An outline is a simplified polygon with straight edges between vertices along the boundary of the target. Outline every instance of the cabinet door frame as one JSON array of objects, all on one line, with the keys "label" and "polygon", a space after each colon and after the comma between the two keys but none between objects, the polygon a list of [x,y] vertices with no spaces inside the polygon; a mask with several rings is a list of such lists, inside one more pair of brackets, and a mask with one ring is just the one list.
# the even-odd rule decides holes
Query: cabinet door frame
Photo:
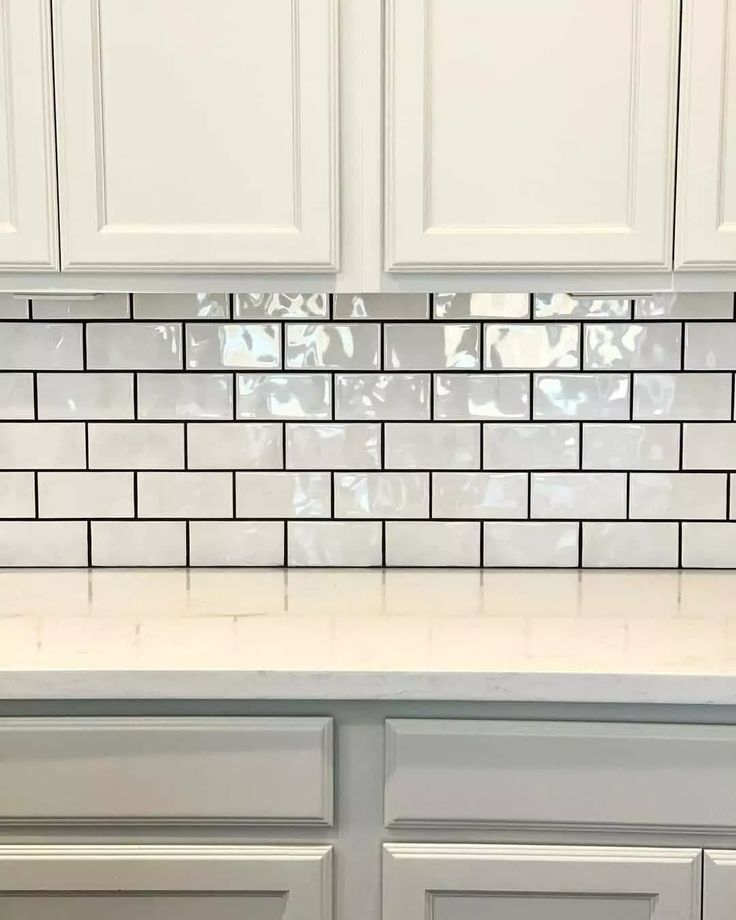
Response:
[{"label": "cabinet door frame", "polygon": [[[384,218],[385,271],[390,272],[498,272],[623,270],[640,271],[672,268],[679,3],[674,0],[633,0],[635,29],[631,73],[632,84],[629,159],[628,223],[609,227],[539,225],[509,229],[502,225],[433,227],[428,222],[428,170],[431,148],[427,134],[429,92],[427,23],[431,0],[386,0],[385,75],[385,151]],[[645,88],[634,84],[643,60],[651,69]],[[575,258],[571,255],[570,241],[577,237]],[[664,21],[668,20],[668,35],[661,35]]]},{"label": "cabinet door frame", "polygon": [[492,894],[519,895],[540,893],[557,895],[612,896],[637,895],[655,900],[658,908],[652,912],[652,920],[700,920],[701,880],[701,850],[688,848],[588,847],[462,844],[389,844],[384,846],[384,920],[424,920],[433,914],[428,909],[428,899],[444,892],[460,895]]},{"label": "cabinet door frame", "polygon": [[[339,166],[339,0],[291,0],[292,114],[295,135],[293,165],[294,184],[293,223],[275,226],[252,224],[246,214],[242,224],[190,223],[114,224],[106,213],[106,173],[103,114],[102,45],[99,0],[53,0],[62,269],[85,271],[295,273],[337,272],[339,265],[340,221]],[[319,93],[320,106],[313,105]]]}]

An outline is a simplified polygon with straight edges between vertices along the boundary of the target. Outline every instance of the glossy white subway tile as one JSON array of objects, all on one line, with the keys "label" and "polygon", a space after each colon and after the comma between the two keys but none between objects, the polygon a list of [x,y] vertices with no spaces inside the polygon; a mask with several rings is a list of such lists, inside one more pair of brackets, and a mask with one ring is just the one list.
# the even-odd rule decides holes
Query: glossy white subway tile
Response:
[{"label": "glossy white subway tile", "polygon": [[713,470],[736,469],[736,423],[731,422],[715,423],[688,422],[683,425],[683,468],[687,470]]},{"label": "glossy white subway tile", "polygon": [[137,478],[138,502],[138,517],[143,518],[205,518],[232,517],[234,512],[233,503],[233,474],[226,472],[140,472]]},{"label": "glossy white subway tile", "polygon": [[531,517],[542,519],[618,519],[626,517],[626,498],[627,492],[626,473],[596,473],[578,472],[574,473],[531,473]]},{"label": "glossy white subway tile", "polygon": [[387,521],[385,525],[386,531],[386,565],[391,566],[414,567],[477,567],[480,563],[480,546],[481,526],[479,522],[401,521]]},{"label": "glossy white subway tile", "polygon": [[245,419],[329,419],[331,412],[331,383],[330,376],[326,374],[260,374],[238,374],[237,379],[238,396],[237,401],[238,418]]},{"label": "glossy white subway tile", "polygon": [[283,426],[277,423],[230,422],[214,423],[188,423],[187,428],[187,464],[189,469],[277,469],[283,467]]},{"label": "glossy white subway tile", "polygon": [[277,368],[281,366],[280,345],[281,327],[277,324],[261,323],[237,324],[191,323],[186,325],[186,367],[193,370],[266,369]]},{"label": "glossy white subway tile", "polygon": [[290,369],[320,368],[336,370],[374,370],[380,367],[380,326],[374,323],[336,323],[308,324],[294,323],[286,326],[286,367]]},{"label": "glossy white subway tile", "polygon": [[82,325],[77,323],[4,322],[0,328],[0,370],[79,370],[83,367]]},{"label": "glossy white subway tile", "polygon": [[0,294],[0,320],[21,319],[28,319],[29,315],[29,298],[14,295],[9,293]]},{"label": "glossy white subway tile", "polygon": [[586,370],[610,369],[617,370],[678,370],[681,362],[681,325],[673,323],[646,324],[625,323],[599,324],[593,323],[585,327],[584,366]]},{"label": "glossy white subway tile", "polygon": [[38,472],[38,510],[40,518],[126,518],[134,516],[134,485],[132,472],[43,472]]},{"label": "glossy white subway tile", "polygon": [[331,514],[331,478],[328,472],[253,472],[236,472],[236,516],[240,518],[329,518]]},{"label": "glossy white subway tile", "polygon": [[91,560],[93,565],[112,567],[182,566],[186,564],[186,521],[131,521],[93,521],[91,525]]},{"label": "glossy white subway tile", "polygon": [[429,516],[429,474],[417,472],[377,472],[373,473],[337,472],[335,476],[335,504],[334,513],[336,518],[425,518]]},{"label": "glossy white subway tile", "polygon": [[434,296],[434,314],[437,319],[468,319],[477,318],[500,319],[521,319],[528,318],[530,314],[530,295],[522,293],[441,293]]},{"label": "glossy white subway tile", "polygon": [[230,318],[229,294],[203,293],[142,293],[133,295],[133,314],[136,319],[149,320],[223,319]]},{"label": "glossy white subway tile", "polygon": [[628,374],[610,373],[573,373],[569,374],[535,374],[533,383],[534,389],[534,420],[625,420],[629,418],[630,406],[630,378]]},{"label": "glossy white subway tile", "polygon": [[19,373],[0,373],[0,419],[5,420],[32,419],[34,415],[34,382],[32,373]]},{"label": "glossy white subway tile", "polygon": [[74,419],[90,420],[95,419],[132,419],[134,415],[134,386],[133,375],[129,373],[73,373],[37,374],[37,399],[39,419],[53,420]]},{"label": "glossy white subway tile", "polygon": [[286,424],[286,467],[290,469],[378,469],[381,462],[381,426],[373,423],[295,424]]},{"label": "glossy white subway tile", "polygon": [[83,521],[32,521],[0,521],[0,567],[85,567],[88,561],[87,524]]},{"label": "glossy white subway tile", "polygon": [[484,335],[484,368],[491,370],[536,370],[558,368],[574,369],[580,365],[580,326],[572,324],[540,323],[515,324],[510,325],[486,323]]},{"label": "glossy white subway tile", "polygon": [[146,420],[214,420],[231,419],[233,415],[233,377],[229,374],[186,373],[170,374],[142,373],[137,376],[138,410],[139,418]]},{"label": "glossy white subway tile", "polygon": [[130,323],[90,323],[86,327],[87,366],[94,370],[177,370],[182,368],[182,332],[180,324]]},{"label": "glossy white subway tile", "polygon": [[502,423],[487,423],[483,427],[483,468],[498,470],[551,470],[575,469],[579,468],[579,449],[580,427],[575,423]]},{"label": "glossy white subway tile", "polygon": [[727,475],[715,473],[646,473],[636,472],[630,474],[630,518],[635,519],[677,519],[681,520],[722,519],[727,518],[726,485]]},{"label": "glossy white subway tile", "polygon": [[434,374],[434,418],[445,420],[518,419],[528,419],[530,410],[530,376],[526,374]]},{"label": "glossy white subway tile", "polygon": [[427,322],[429,323],[388,323],[384,326],[385,360],[387,368],[395,369],[425,371],[452,369],[459,370],[480,368],[480,324]]},{"label": "glossy white subway tile", "polygon": [[606,318],[625,319],[631,317],[631,298],[615,296],[582,296],[565,293],[555,294],[538,294],[534,296],[534,319],[559,318],[589,319]]},{"label": "glossy white subway tile", "polygon": [[480,426],[476,424],[446,423],[385,423],[385,469],[480,469]]},{"label": "glossy white subway tile", "polygon": [[0,469],[18,470],[33,469],[83,469],[85,465],[85,433],[84,424],[78,422],[68,423],[46,422],[33,423],[19,422],[0,423]]},{"label": "glossy white subway tile", "polygon": [[34,476],[34,472],[23,472],[11,471],[9,472],[0,472],[0,518],[31,518],[35,517],[36,510]]},{"label": "glossy white subway tile", "polygon": [[583,522],[583,565],[591,567],[616,568],[673,568],[678,566],[679,544],[678,524],[674,522]]},{"label": "glossy white subway tile", "polygon": [[234,314],[236,318],[250,319],[266,319],[270,318],[286,320],[308,318],[328,318],[328,295],[323,293],[277,294],[273,293],[263,294],[249,294],[236,294],[234,304]]},{"label": "glossy white subway tile", "polygon": [[414,374],[390,373],[386,374],[338,374],[335,378],[335,415],[337,419],[344,420],[352,419],[359,420],[375,419],[380,420],[428,420],[430,416],[431,378],[430,374]]},{"label": "glossy white subway tile", "polygon": [[380,566],[382,562],[382,526],[381,522],[365,521],[289,521],[287,527],[288,564],[295,566],[330,566],[365,567]]},{"label": "glossy white subway tile", "polygon": [[638,470],[676,470],[679,465],[680,441],[680,425],[663,423],[589,423],[583,425],[583,469]]},{"label": "glossy white subway tile", "polygon": [[728,522],[693,522],[687,521],[682,524],[682,563],[685,568],[736,568],[736,523]]},{"label": "glossy white subway tile", "polygon": [[184,425],[177,423],[157,423],[143,424],[131,422],[127,423],[91,423],[88,428],[89,448],[89,465],[91,469],[120,469],[124,470],[169,469],[184,469]]},{"label": "glossy white subway tile", "polygon": [[547,522],[533,521],[499,522],[484,522],[484,554],[483,565],[487,567],[575,567],[578,563],[578,552],[579,526],[577,522]]},{"label": "glossy white subway tile", "polygon": [[520,472],[510,473],[468,472],[436,472],[433,476],[433,516],[440,518],[496,518],[500,519],[526,518],[528,513],[528,474]]},{"label": "glossy white subway tile", "polygon": [[656,320],[661,319],[734,319],[734,293],[703,293],[670,292],[644,296],[635,298],[634,314],[636,319]]},{"label": "glossy white subway tile", "polygon": [[98,319],[128,319],[130,310],[129,295],[124,293],[109,293],[78,297],[71,297],[67,298],[56,296],[45,298],[41,295],[34,295],[32,302],[33,320],[54,320],[77,319],[83,320]]},{"label": "glossy white subway tile", "polygon": [[222,566],[267,567],[284,565],[285,524],[280,521],[202,521],[197,520],[189,522],[190,544],[190,566]]},{"label": "glossy white subway tile", "polygon": [[429,295],[422,293],[402,293],[390,294],[383,293],[379,294],[336,294],[334,300],[334,319],[377,320],[425,320],[429,318]]},{"label": "glossy white subway tile", "polygon": [[732,418],[732,375],[723,373],[647,374],[634,374],[633,419],[661,419],[671,421],[710,420],[724,420]]},{"label": "glossy white subway tile", "polygon": [[691,370],[736,370],[736,322],[714,322],[706,323],[690,322],[685,325],[685,368]]}]

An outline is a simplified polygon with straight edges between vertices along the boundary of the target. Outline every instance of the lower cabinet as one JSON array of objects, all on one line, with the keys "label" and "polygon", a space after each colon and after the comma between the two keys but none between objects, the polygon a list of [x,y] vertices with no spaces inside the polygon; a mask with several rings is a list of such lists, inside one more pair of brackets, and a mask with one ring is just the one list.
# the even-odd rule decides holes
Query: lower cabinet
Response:
[{"label": "lower cabinet", "polygon": [[[393,844],[384,846],[384,920],[700,920],[701,884],[701,853],[700,849],[607,847],[508,846],[445,844]],[[732,912],[709,916],[705,920],[730,920]]]},{"label": "lower cabinet", "polygon": [[3,920],[190,920],[327,920],[332,917],[331,847],[319,846],[134,846],[33,845],[29,846],[0,846],[0,915]]}]

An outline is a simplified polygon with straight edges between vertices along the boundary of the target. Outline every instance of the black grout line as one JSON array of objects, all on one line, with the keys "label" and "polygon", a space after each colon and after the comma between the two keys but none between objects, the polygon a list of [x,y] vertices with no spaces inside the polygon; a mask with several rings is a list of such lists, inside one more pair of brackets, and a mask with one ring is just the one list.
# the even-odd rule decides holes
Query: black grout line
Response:
[{"label": "black grout line", "polygon": [[92,521],[88,519],[86,523],[87,527],[87,532],[86,536],[87,540],[87,561],[88,567],[92,567],[92,553],[93,549],[92,542]]},{"label": "black grout line", "polygon": [[138,471],[133,471],[133,504],[134,508],[133,515],[134,519],[139,519],[139,492]]},{"label": "black grout line", "polygon": [[[481,517],[473,514],[463,518],[436,515],[428,517],[387,518],[374,516],[350,517],[346,516],[332,517],[328,515],[318,516],[228,516],[206,515],[200,516],[144,515],[136,518],[132,514],[124,516],[118,515],[113,516],[97,515],[94,520],[100,522],[166,522],[205,521],[218,523],[238,521],[259,523],[285,521],[293,523],[304,522],[323,522],[338,521],[346,523],[379,523],[386,521],[453,523],[512,523],[516,524],[537,523],[609,523],[676,524],[687,523],[714,524],[735,523],[727,517],[689,517],[685,518],[633,517],[629,519],[623,516],[589,517],[572,516],[540,517]],[[89,519],[84,515],[60,517],[40,514],[38,518],[26,516],[3,516],[3,523],[37,521],[41,522],[72,523]]]}]

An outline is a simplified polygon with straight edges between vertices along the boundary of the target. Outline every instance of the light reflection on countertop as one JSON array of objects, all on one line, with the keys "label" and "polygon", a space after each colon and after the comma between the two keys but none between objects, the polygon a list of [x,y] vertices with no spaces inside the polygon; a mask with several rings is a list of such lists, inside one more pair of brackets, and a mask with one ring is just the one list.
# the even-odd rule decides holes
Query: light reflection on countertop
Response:
[{"label": "light reflection on countertop", "polygon": [[711,702],[736,703],[736,573],[714,572],[347,570],[196,570],[0,571],[0,698],[336,698]]}]

